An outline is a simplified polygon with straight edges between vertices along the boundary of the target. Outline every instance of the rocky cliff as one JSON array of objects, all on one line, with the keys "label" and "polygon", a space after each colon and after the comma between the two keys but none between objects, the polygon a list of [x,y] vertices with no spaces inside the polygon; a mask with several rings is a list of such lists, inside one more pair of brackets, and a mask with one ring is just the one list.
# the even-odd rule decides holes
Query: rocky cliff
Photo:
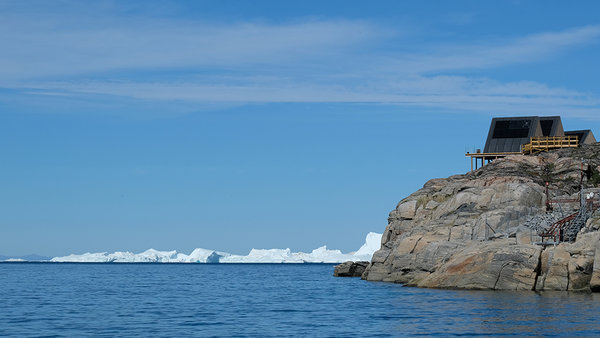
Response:
[{"label": "rocky cliff", "polygon": [[[578,209],[582,158],[588,169],[584,179],[585,192],[598,191],[594,186],[600,181],[600,143],[575,149],[563,149],[534,156],[517,155],[496,160],[471,173],[430,180],[419,190],[402,200],[389,215],[388,224],[382,238],[381,246],[361,277],[370,281],[396,282],[418,287],[511,290],[600,290],[600,212],[595,213],[579,233],[576,242],[545,246],[534,244],[540,241],[537,232]],[[550,198],[566,201],[557,205],[552,213],[546,213],[545,182],[550,182]]]}]

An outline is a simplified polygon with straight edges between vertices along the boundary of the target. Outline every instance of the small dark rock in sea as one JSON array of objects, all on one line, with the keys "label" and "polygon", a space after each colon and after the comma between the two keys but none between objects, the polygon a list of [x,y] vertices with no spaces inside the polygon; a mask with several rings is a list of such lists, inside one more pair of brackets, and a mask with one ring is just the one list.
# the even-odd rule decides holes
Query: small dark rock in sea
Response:
[{"label": "small dark rock in sea", "polygon": [[334,269],[334,274],[332,274],[336,277],[361,277],[366,268],[369,264],[369,262],[365,261],[351,262],[353,261],[348,261],[338,265]]}]

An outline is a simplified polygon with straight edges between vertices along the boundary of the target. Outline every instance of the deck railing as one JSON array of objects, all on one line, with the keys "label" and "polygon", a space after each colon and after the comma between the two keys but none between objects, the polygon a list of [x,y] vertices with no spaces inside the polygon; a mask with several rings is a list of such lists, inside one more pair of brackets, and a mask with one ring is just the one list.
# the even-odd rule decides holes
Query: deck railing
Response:
[{"label": "deck railing", "polygon": [[552,149],[563,148],[575,148],[579,146],[579,140],[577,136],[549,136],[547,137],[532,137],[529,143],[521,145],[521,149],[523,154],[532,154]]}]

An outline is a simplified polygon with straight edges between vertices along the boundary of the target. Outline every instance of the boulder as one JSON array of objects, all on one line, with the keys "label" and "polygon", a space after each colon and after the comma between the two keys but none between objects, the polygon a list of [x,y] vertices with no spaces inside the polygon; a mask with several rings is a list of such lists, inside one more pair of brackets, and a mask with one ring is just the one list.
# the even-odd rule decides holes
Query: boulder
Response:
[{"label": "boulder", "polygon": [[417,207],[417,201],[415,200],[411,200],[398,205],[397,209],[397,213],[401,218],[406,219],[413,219],[413,216],[414,218]]},{"label": "boulder", "polygon": [[542,252],[540,263],[540,273],[536,285],[536,290],[541,291],[547,291],[556,290],[563,291],[568,290],[569,282],[569,268],[568,268],[570,257],[569,253],[565,250],[566,242],[555,247],[548,247]]},{"label": "boulder", "polygon": [[590,283],[590,289],[595,292],[600,291],[600,241],[595,242],[595,252],[594,256],[593,267]]},{"label": "boulder", "polygon": [[569,286],[568,290],[573,291],[587,291],[591,290],[591,285],[590,283],[593,275],[593,271],[596,252],[596,246],[600,238],[600,232],[589,232],[584,234],[580,233],[577,237],[577,242],[570,244],[566,244],[566,250],[569,252],[570,258],[568,266],[569,276]]},{"label": "boulder", "polygon": [[336,277],[361,277],[366,268],[369,264],[369,262],[365,261],[351,262],[353,261],[348,261],[335,266],[333,275]]},{"label": "boulder", "polygon": [[471,289],[516,290],[534,290],[541,248],[533,245],[517,245],[512,241],[505,239],[497,241],[472,245],[455,253],[452,258],[418,284],[421,287]]}]

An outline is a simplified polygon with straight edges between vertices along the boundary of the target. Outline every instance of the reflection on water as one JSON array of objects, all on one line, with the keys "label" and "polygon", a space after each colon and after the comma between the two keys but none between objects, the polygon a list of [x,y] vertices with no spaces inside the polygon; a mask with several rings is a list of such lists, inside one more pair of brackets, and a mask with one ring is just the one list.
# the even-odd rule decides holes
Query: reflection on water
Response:
[{"label": "reflection on water", "polygon": [[137,264],[0,264],[0,336],[46,335],[171,336],[328,336],[475,335],[600,335],[600,327],[595,315],[600,312],[600,294],[558,292],[554,293],[433,290],[403,287],[399,285],[367,282],[354,278],[334,278],[332,265],[269,265]]}]

